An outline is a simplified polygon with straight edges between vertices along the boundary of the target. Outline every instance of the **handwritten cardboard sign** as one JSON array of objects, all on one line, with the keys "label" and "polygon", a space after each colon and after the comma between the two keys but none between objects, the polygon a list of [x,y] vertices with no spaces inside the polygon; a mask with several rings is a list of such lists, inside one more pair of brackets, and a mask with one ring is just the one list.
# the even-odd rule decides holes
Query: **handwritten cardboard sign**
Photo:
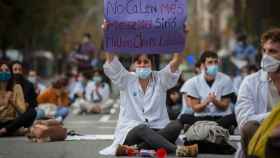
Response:
[{"label": "handwritten cardboard sign", "polygon": [[187,9],[187,0],[104,0],[104,15],[107,23],[107,27],[104,33],[104,47],[106,51],[118,53],[129,53],[136,54],[140,53],[151,54],[182,52],[185,47],[185,40],[184,25],[187,15],[186,7]]}]

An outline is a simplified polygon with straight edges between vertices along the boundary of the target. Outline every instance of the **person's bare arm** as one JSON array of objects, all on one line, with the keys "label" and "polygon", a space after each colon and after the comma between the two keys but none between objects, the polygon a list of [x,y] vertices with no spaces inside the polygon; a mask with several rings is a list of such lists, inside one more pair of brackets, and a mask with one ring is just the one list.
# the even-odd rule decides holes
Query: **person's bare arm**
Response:
[{"label": "person's bare arm", "polygon": [[212,101],[214,105],[220,109],[225,110],[227,110],[228,106],[229,108],[230,102],[230,98],[222,98],[221,100],[217,100],[216,98]]},{"label": "person's bare arm", "polygon": [[201,112],[206,108],[209,103],[209,101],[207,100],[202,102],[198,99],[188,96],[187,97],[187,103],[193,110],[193,111],[197,112]]},{"label": "person's bare arm", "polygon": [[214,93],[209,93],[208,97],[210,102],[211,102],[218,108],[222,110],[227,110],[227,109],[230,104],[230,100],[231,102],[230,98],[226,97],[227,98],[223,98],[220,100],[219,101]]}]

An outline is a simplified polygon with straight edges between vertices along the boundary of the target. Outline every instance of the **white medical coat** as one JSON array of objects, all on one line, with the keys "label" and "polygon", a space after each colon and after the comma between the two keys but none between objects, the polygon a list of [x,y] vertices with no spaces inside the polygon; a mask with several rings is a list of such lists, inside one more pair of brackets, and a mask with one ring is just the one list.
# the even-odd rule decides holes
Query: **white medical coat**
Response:
[{"label": "white medical coat", "polygon": [[166,91],[171,88],[175,86],[180,75],[179,72],[172,73],[169,65],[160,71],[152,71],[152,79],[148,85],[145,93],[143,93],[142,89],[139,83],[138,78],[135,73],[128,72],[122,65],[119,61],[116,56],[111,63],[104,63],[104,72],[121,91],[120,95],[121,101],[119,119],[115,131],[113,144],[99,152],[100,154],[105,155],[115,155],[116,149],[119,144],[123,144],[128,133],[132,129],[137,126],[141,124],[147,124],[150,128],[161,129],[165,127],[169,123],[169,119],[166,107]]}]

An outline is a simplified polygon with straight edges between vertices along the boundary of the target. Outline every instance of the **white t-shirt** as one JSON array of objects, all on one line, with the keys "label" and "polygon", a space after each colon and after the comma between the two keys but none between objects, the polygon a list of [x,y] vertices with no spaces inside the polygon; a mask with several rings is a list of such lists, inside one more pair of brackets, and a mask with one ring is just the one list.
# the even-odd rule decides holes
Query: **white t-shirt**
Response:
[{"label": "white t-shirt", "polygon": [[[229,76],[219,72],[216,76],[214,81],[211,87],[207,84],[206,79],[205,81],[204,73],[202,73],[192,78],[188,81],[189,83],[186,90],[188,93],[187,95],[198,99],[201,101],[203,101],[207,99],[208,95],[210,92],[214,92],[218,100],[220,100],[222,96],[225,96],[230,94],[234,92],[233,88],[232,81]],[[218,108],[212,103],[208,103],[210,104],[201,112],[195,112],[195,116],[222,116],[227,115],[232,113],[230,106],[225,111]]]}]

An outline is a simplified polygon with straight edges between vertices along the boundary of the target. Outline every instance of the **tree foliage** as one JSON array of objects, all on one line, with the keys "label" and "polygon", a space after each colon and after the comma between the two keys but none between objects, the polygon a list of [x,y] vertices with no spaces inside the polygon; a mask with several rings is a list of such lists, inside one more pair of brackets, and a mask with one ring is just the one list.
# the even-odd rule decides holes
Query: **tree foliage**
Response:
[{"label": "tree foliage", "polygon": [[37,0],[0,0],[0,48],[5,49],[11,47],[28,51],[36,49],[55,49],[59,48],[60,36],[64,31],[70,24],[76,16],[80,14],[83,10],[84,0],[47,0],[43,1]]}]

